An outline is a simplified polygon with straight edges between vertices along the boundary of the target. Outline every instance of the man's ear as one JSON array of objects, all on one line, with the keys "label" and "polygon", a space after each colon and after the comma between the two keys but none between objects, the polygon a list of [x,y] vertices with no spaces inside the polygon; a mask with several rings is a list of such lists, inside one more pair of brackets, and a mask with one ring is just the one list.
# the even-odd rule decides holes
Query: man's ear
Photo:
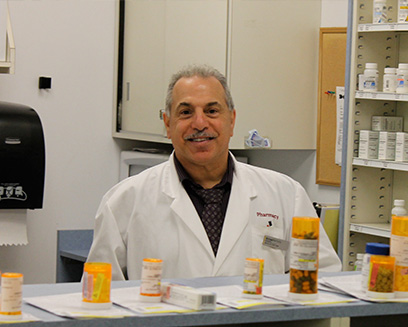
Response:
[{"label": "man's ear", "polygon": [[231,113],[231,136],[230,134],[231,138],[233,135],[235,124],[236,116],[236,112],[234,108]]},{"label": "man's ear", "polygon": [[167,138],[170,139],[171,139],[170,126],[170,118],[164,111],[163,116],[163,120],[167,133]]}]

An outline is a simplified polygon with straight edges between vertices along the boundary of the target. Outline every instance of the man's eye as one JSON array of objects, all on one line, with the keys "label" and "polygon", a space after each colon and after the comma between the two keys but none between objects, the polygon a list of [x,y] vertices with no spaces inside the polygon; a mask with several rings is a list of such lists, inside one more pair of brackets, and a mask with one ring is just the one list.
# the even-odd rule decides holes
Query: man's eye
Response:
[{"label": "man's eye", "polygon": [[183,109],[185,110],[180,110],[180,115],[183,116],[191,114],[191,110],[187,109]]},{"label": "man's eye", "polygon": [[207,112],[210,114],[214,114],[218,113],[218,110],[215,108],[209,108]]}]

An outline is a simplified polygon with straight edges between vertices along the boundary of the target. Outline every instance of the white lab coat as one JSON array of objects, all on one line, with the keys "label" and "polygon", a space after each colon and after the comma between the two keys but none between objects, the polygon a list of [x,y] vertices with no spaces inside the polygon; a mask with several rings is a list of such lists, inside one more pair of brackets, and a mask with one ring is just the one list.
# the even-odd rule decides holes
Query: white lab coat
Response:
[{"label": "white lab coat", "polygon": [[[217,256],[215,257],[206,233],[194,206],[180,181],[171,155],[169,161],[146,170],[121,182],[108,191],[102,200],[96,216],[94,239],[87,261],[99,261],[112,263],[113,280],[130,279],[140,279],[143,258],[163,258],[163,278],[190,278],[208,276],[222,276],[243,275],[245,258],[252,257],[265,258],[265,274],[279,274],[289,271],[289,251],[268,247],[262,244],[265,234],[277,239],[289,241],[291,234],[291,221],[293,216],[311,216],[316,217],[316,213],[303,187],[288,176],[269,170],[241,163],[234,159],[235,167],[231,192]],[[320,269],[326,271],[341,271],[341,263],[322,227],[320,228],[319,265]]]}]

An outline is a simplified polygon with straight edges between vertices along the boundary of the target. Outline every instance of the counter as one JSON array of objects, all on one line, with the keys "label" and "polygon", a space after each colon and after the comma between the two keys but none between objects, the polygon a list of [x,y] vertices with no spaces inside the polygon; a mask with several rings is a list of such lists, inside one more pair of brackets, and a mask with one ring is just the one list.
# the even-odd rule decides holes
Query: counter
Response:
[{"label": "counter", "polygon": [[[115,319],[102,319],[76,320],[59,317],[24,303],[22,310],[44,320],[37,322],[22,323],[12,326],[31,327],[43,326],[56,327],[100,327],[109,326],[116,327],[139,326],[153,327],[158,326],[292,326],[299,326],[300,322],[302,326],[368,326],[372,327],[389,325],[387,326],[405,325],[408,318],[408,303],[373,303],[358,301],[359,302],[314,306],[292,306],[262,309],[237,310],[229,309],[214,311],[186,313],[182,314],[166,314],[130,317]],[[23,297],[37,296],[81,292],[81,283],[61,283],[58,284],[23,285]],[[194,287],[203,287],[242,284],[242,276],[222,277],[171,280]],[[289,275],[267,275],[264,279],[264,285],[284,284],[288,282]],[[138,286],[140,281],[112,282],[113,288]],[[355,272],[344,272],[340,273],[320,273],[320,276],[332,276],[350,274]],[[331,319],[332,318],[350,317],[342,319]],[[11,324],[2,324],[2,326],[11,326]]]}]

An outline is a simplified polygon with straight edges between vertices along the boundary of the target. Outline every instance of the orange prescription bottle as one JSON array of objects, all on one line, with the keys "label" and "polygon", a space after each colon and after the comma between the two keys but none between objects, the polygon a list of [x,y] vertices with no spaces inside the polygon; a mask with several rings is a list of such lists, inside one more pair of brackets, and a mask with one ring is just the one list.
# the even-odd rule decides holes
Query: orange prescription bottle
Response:
[{"label": "orange prescription bottle", "polygon": [[242,296],[246,298],[262,298],[263,296],[262,291],[263,281],[264,263],[264,259],[258,258],[248,258],[245,260],[244,275],[244,280],[243,291]]},{"label": "orange prescription bottle", "polygon": [[293,217],[292,224],[292,234],[290,246],[290,272],[289,293],[289,297],[294,300],[312,300],[317,298],[318,290],[318,257],[319,235],[320,219],[312,217]]},{"label": "orange prescription bottle", "polygon": [[393,215],[391,225],[390,253],[391,256],[395,257],[395,274],[394,289],[396,297],[408,297],[408,216],[397,216]]},{"label": "orange prescription bottle", "polygon": [[82,293],[82,307],[90,309],[107,309],[111,308],[112,304],[110,297],[111,286],[112,270],[110,263],[94,262],[86,262],[84,265],[84,269]]},{"label": "orange prescription bottle", "polygon": [[1,291],[0,310],[0,320],[18,320],[22,319],[22,296],[23,274],[19,273],[6,273],[1,274]]},{"label": "orange prescription bottle", "polygon": [[140,294],[140,300],[146,302],[161,302],[161,281],[163,265],[163,260],[159,259],[151,258],[143,258],[141,279]]},{"label": "orange prescription bottle", "polygon": [[368,286],[367,296],[371,298],[382,299],[387,299],[394,298],[394,294],[393,290],[394,284],[394,276],[395,258],[391,256],[377,255],[372,255],[370,258],[370,268]]}]

